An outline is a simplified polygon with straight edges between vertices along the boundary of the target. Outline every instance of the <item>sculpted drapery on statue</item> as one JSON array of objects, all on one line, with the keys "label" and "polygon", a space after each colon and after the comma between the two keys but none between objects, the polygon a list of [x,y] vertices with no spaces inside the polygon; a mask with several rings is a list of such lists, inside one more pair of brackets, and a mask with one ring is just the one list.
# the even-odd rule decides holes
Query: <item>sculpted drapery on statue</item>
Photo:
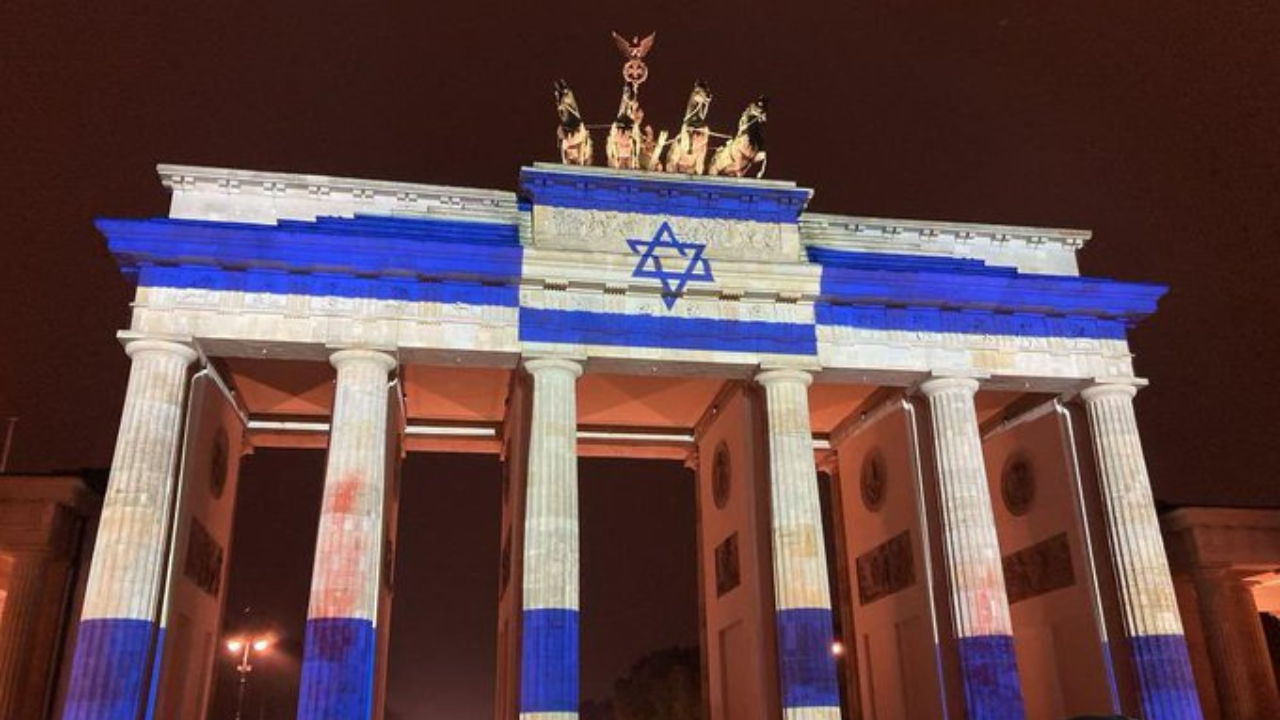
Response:
[{"label": "sculpted drapery on statue", "polygon": [[[670,141],[668,130],[662,130],[655,136],[653,126],[644,124],[644,113],[639,102],[639,90],[650,74],[644,59],[652,49],[656,34],[628,39],[614,32],[613,37],[626,62],[623,67],[624,84],[618,111],[610,125],[586,125],[573,93],[564,79],[554,82],[554,94],[560,121],[557,134],[562,163],[581,166],[593,164],[591,130],[607,127],[606,160],[610,168],[743,177],[758,166],[757,177],[763,176],[766,164],[764,135],[768,100],[763,96],[750,103],[740,118],[734,136],[713,132],[707,124],[712,95],[709,85],[700,80],[695,81],[678,134]],[[712,136],[725,140],[707,164],[709,143]]]}]

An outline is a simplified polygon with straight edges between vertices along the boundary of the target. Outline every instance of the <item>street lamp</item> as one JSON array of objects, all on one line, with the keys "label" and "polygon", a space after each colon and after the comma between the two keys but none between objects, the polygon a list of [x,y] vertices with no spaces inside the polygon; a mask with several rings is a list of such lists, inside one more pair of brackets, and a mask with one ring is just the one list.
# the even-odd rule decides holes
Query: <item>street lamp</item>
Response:
[{"label": "street lamp", "polygon": [[251,653],[256,652],[260,653],[268,649],[271,641],[267,638],[234,638],[227,641],[226,647],[233,654],[240,654],[240,661],[236,668],[239,675],[239,681],[235,719],[241,720],[246,686],[248,675],[252,670],[250,663]]}]

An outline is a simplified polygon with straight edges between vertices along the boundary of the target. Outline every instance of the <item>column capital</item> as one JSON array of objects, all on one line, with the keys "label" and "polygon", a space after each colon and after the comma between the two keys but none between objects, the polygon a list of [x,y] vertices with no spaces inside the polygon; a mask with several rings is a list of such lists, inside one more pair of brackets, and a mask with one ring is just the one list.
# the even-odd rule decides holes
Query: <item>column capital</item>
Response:
[{"label": "column capital", "polygon": [[580,361],[562,357],[534,357],[524,359],[523,364],[526,370],[532,374],[538,374],[557,371],[570,373],[575,380],[583,374],[583,367]]},{"label": "column capital", "polygon": [[168,340],[147,338],[125,339],[125,353],[132,358],[141,353],[165,353],[178,356],[187,364],[194,362],[198,356],[197,352],[187,344]]},{"label": "column capital", "polygon": [[780,368],[776,369],[766,369],[757,373],[754,378],[755,382],[766,388],[774,385],[786,383],[798,383],[808,387],[812,382],[812,374],[806,370],[793,368]]},{"label": "column capital", "polygon": [[941,376],[931,378],[920,383],[916,388],[917,392],[927,398],[949,391],[962,391],[971,396],[977,393],[980,386],[978,380],[971,377],[955,376]]},{"label": "column capital", "polygon": [[1136,396],[1138,388],[1135,384],[1115,382],[1100,382],[1089,386],[1080,391],[1079,396],[1083,402],[1090,403],[1101,398],[1118,395],[1122,395],[1132,398]]},{"label": "column capital", "polygon": [[346,364],[363,362],[376,364],[385,372],[389,372],[399,364],[394,356],[381,351],[365,349],[344,349],[333,352],[330,356],[329,361],[332,366],[339,369]]}]

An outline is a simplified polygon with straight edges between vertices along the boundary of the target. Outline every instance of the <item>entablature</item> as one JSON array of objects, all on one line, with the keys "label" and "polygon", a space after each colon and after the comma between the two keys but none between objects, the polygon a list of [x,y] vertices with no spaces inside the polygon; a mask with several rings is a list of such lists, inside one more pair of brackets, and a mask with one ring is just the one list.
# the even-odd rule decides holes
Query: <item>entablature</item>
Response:
[{"label": "entablature", "polygon": [[[1163,287],[1078,276],[1073,259],[1087,232],[987,225],[879,220],[805,213],[812,191],[784,182],[536,165],[521,170],[519,194],[436,186],[165,165],[160,171],[175,195],[170,218],[97,222],[122,270],[138,279],[132,331],[194,338],[239,354],[260,347],[288,355],[291,348],[363,345],[430,357],[440,354],[494,354],[505,360],[533,352],[563,352],[620,362],[707,364],[725,369],[800,361],[836,373],[881,373],[900,377],[958,368],[993,377],[1070,379],[1133,375],[1127,329],[1154,310]],[[1040,259],[1037,265],[1010,255],[1013,247]]]}]

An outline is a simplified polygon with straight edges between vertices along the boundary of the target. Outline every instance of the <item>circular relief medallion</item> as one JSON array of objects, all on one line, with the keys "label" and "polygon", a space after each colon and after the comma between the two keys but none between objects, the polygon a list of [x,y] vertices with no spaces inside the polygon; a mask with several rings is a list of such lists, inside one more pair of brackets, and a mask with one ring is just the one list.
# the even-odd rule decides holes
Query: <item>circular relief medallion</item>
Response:
[{"label": "circular relief medallion", "polygon": [[222,496],[226,484],[228,469],[228,438],[225,428],[220,428],[214,440],[211,452],[209,481],[211,493],[216,500]]},{"label": "circular relief medallion", "polygon": [[1034,469],[1030,462],[1024,455],[1015,454],[1006,461],[1001,476],[1001,495],[1005,506],[1010,513],[1016,516],[1025,515],[1031,508],[1035,500],[1036,488]]},{"label": "circular relief medallion", "polygon": [[887,474],[883,457],[879,450],[871,450],[864,459],[861,470],[860,485],[861,498],[866,508],[874,512],[880,510],[884,503],[886,490]]},{"label": "circular relief medallion", "polygon": [[713,501],[718,509],[724,509],[730,497],[731,489],[731,472],[729,452],[726,444],[722,443],[716,449],[713,463],[712,482]]}]

